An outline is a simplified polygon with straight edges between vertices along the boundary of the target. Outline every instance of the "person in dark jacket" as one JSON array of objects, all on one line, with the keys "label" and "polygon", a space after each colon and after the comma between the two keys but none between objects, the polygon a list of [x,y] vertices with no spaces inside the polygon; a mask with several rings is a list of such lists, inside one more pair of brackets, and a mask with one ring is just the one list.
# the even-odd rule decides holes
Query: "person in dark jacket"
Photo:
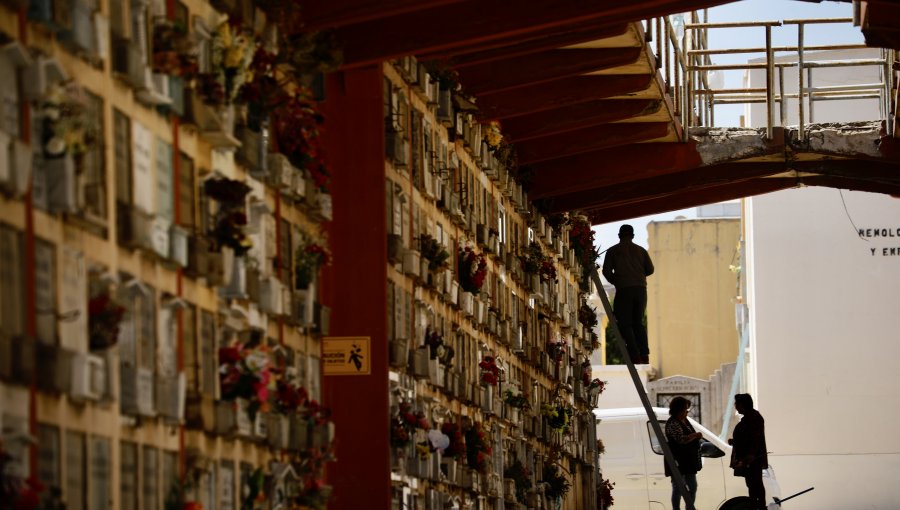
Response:
[{"label": "person in dark jacket", "polygon": [[605,255],[602,271],[603,276],[615,286],[614,314],[631,359],[634,364],[649,364],[649,352],[647,331],[643,321],[647,304],[647,284],[646,277],[653,274],[654,267],[647,251],[642,247],[633,243],[634,231],[631,225],[626,224],[621,226],[618,234],[620,242],[610,248]]},{"label": "person in dark jacket", "polygon": [[760,413],[754,409],[752,396],[748,394],[737,394],[734,399],[736,411],[742,415],[742,419],[736,426],[733,432],[733,437],[728,441],[733,447],[730,466],[734,469],[735,476],[743,476],[748,489],[749,496],[753,502],[754,508],[760,510],[767,510],[765,491],[762,479],[762,471],[768,467],[767,450],[765,438],[764,420]]},{"label": "person in dark jacket", "polygon": [[[670,418],[666,421],[665,430],[666,439],[689,493],[682,495],[674,479],[672,481],[672,494],[671,498],[673,510],[680,510],[680,501],[683,496],[687,510],[694,508],[693,504],[696,498],[698,484],[696,474],[702,467],[699,453],[702,434],[694,429],[687,418],[691,404],[686,398],[678,396],[671,400],[669,407]],[[665,474],[668,478],[672,476],[668,463],[665,463]]]}]

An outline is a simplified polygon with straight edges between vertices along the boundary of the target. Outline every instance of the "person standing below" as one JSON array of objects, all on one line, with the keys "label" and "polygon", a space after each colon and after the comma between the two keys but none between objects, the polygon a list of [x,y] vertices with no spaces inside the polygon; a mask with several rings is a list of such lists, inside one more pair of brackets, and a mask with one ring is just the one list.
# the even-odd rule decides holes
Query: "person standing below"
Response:
[{"label": "person standing below", "polygon": [[[665,423],[665,434],[667,442],[689,493],[682,495],[673,477],[672,482],[672,494],[671,498],[673,510],[680,510],[680,499],[684,497],[686,510],[693,509],[698,487],[696,474],[702,467],[700,456],[700,440],[703,434],[695,431],[687,418],[691,404],[686,398],[680,396],[673,398],[669,405],[670,418]],[[668,463],[665,463],[665,474],[668,478],[672,476]]]},{"label": "person standing below", "polygon": [[764,427],[764,420],[760,413],[754,409],[752,396],[748,394],[736,394],[734,398],[735,408],[738,413],[742,415],[742,419],[735,427],[732,438],[727,442],[733,446],[730,465],[734,470],[734,476],[744,476],[754,510],[766,510],[767,506],[762,476],[762,471],[768,467],[767,452]]},{"label": "person standing below", "polygon": [[615,286],[614,313],[620,331],[626,344],[630,358],[634,364],[649,364],[649,348],[644,318],[647,302],[647,284],[646,277],[653,274],[654,267],[647,251],[642,247],[633,243],[634,231],[631,225],[625,224],[620,227],[618,235],[620,242],[610,248],[605,255],[602,272],[604,278]]}]

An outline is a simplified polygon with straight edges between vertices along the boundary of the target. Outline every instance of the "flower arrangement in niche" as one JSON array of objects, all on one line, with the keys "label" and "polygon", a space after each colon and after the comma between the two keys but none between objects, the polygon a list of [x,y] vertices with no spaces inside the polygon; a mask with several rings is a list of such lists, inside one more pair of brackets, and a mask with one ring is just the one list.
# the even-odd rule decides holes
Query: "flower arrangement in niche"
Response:
[{"label": "flower arrangement in niche", "polygon": [[552,462],[544,463],[543,474],[543,480],[545,484],[545,495],[554,500],[565,497],[571,486],[567,478],[559,470],[558,466]]},{"label": "flower arrangement in niche", "polygon": [[245,211],[245,199],[251,188],[242,182],[224,177],[208,179],[204,184],[204,190],[207,195],[218,203],[218,210],[215,217],[215,225],[212,233],[219,248],[226,246],[232,248],[237,256],[244,256],[252,247],[252,241],[245,232],[247,217]]},{"label": "flower arrangement in niche", "polygon": [[325,160],[321,134],[324,118],[320,113],[309,89],[300,87],[295,90],[294,95],[288,98],[276,109],[272,111],[272,126],[278,151],[285,155],[295,167],[310,173],[317,188],[323,192],[327,192],[330,181],[330,175]]},{"label": "flower arrangement in niche", "polygon": [[119,326],[126,311],[111,295],[110,291],[105,291],[91,297],[88,304],[88,322],[90,350],[105,349],[111,347],[117,343],[119,331]]},{"label": "flower arrangement in niche", "polygon": [[544,403],[541,407],[541,415],[547,418],[549,426],[553,429],[564,433],[568,431],[570,419],[574,413],[574,410],[570,406],[563,404],[552,405]]},{"label": "flower arrangement in niche", "polygon": [[592,367],[591,362],[589,358],[585,358],[581,365],[581,380],[586,389],[590,385],[592,373]]},{"label": "flower arrangement in niche", "polygon": [[511,390],[507,389],[504,393],[503,401],[508,405],[515,408],[523,410],[530,409],[530,403],[528,394],[523,392],[515,393]]},{"label": "flower arrangement in niche", "polygon": [[578,314],[578,319],[585,329],[593,333],[594,330],[598,324],[597,314],[595,309],[586,303],[584,303],[579,307]]},{"label": "flower arrangement in niche", "polygon": [[159,17],[154,20],[153,33],[153,44],[152,67],[154,72],[183,77],[192,77],[198,72],[198,46],[190,35],[186,26],[182,23]]},{"label": "flower arrangement in niche", "polygon": [[393,447],[402,448],[408,446],[412,439],[416,429],[421,429],[427,431],[432,427],[422,411],[414,412],[410,404],[404,402],[399,405],[398,412],[391,419],[391,443]]},{"label": "flower arrangement in niche", "polygon": [[441,432],[449,437],[449,443],[443,452],[443,457],[453,458],[457,458],[461,455],[466,453],[467,451],[465,440],[463,436],[463,432],[461,427],[455,423],[450,422],[446,422],[441,425]]},{"label": "flower arrangement in niche", "polygon": [[329,264],[331,256],[326,246],[307,240],[297,248],[295,258],[295,289],[308,289],[320,270],[325,265]]},{"label": "flower arrangement in niche", "polygon": [[217,26],[212,35],[212,55],[211,60],[212,72],[202,73],[197,76],[198,84],[197,89],[206,103],[212,106],[219,106],[233,104],[238,97],[238,92],[243,84],[250,78],[249,67],[255,53],[257,44],[251,32],[242,28],[239,24],[232,24],[231,20],[225,20]]},{"label": "flower arrangement in niche", "polygon": [[82,155],[99,140],[98,127],[93,120],[90,103],[83,89],[74,83],[64,84],[57,82],[50,85],[41,101],[40,113],[42,121],[42,144],[44,157],[51,158],[63,157],[68,154],[77,157]]},{"label": "flower arrangement in niche", "polygon": [[497,160],[499,164],[510,170],[517,168],[517,155],[514,146],[506,141],[503,137],[500,124],[499,122],[494,121],[487,124],[483,124],[482,131],[484,134],[484,140],[487,144],[489,150]]},{"label": "flower arrangement in niche", "polygon": [[524,252],[520,257],[523,271],[528,274],[539,274],[541,281],[555,281],[557,277],[555,266],[552,257],[544,255],[543,251],[539,243],[532,241],[526,248]]},{"label": "flower arrangement in niche", "polygon": [[263,46],[259,46],[255,51],[249,67],[249,77],[238,90],[237,102],[247,105],[247,126],[252,130],[258,132],[268,120],[271,113],[285,104],[291,97],[284,87],[285,83],[280,83],[276,77],[277,55],[266,50]]},{"label": "flower arrangement in niche", "polygon": [[612,491],[615,485],[615,483],[601,476],[597,487],[598,501],[598,510],[606,510],[614,504],[614,499],[612,495]]},{"label": "flower arrangement in niche", "polygon": [[455,352],[452,347],[444,342],[443,336],[436,330],[432,330],[430,326],[426,330],[424,344],[429,347],[430,359],[437,359],[442,365],[451,366]]},{"label": "flower arrangement in niche", "polygon": [[515,496],[517,501],[521,503],[525,502],[527,491],[532,488],[531,476],[530,472],[520,460],[516,459],[514,463],[506,468],[503,474],[504,478],[508,478],[514,480],[515,484]]},{"label": "flower arrangement in niche", "polygon": [[474,294],[479,294],[487,275],[487,263],[484,255],[479,255],[471,247],[466,247],[459,252],[458,261],[458,265],[460,285],[464,291]]},{"label": "flower arrangement in niche", "polygon": [[247,411],[251,420],[255,419],[257,412],[269,410],[269,389],[275,382],[272,376],[270,355],[267,347],[248,344],[244,345],[237,344],[219,349],[219,368],[221,396],[222,400],[230,401],[239,398],[246,399],[249,403]]},{"label": "flower arrangement in niche", "polygon": [[568,354],[567,344],[565,339],[560,338],[560,339],[548,341],[547,348],[547,352],[551,359],[558,365],[565,359],[567,358]]},{"label": "flower arrangement in niche", "polygon": [[283,414],[289,414],[298,411],[307,401],[309,396],[306,389],[289,381],[283,377],[277,380],[276,385],[274,403],[276,410]]},{"label": "flower arrangement in niche", "polygon": [[589,278],[590,273],[596,266],[596,262],[599,255],[594,246],[594,240],[595,234],[588,219],[583,216],[575,216],[570,219],[571,228],[569,232],[569,238],[570,244],[575,253],[575,257],[584,270],[583,280]]},{"label": "flower arrangement in niche", "polygon": [[595,377],[587,386],[588,391],[598,391],[601,395],[605,388],[607,382],[599,379]]},{"label": "flower arrangement in niche", "polygon": [[481,362],[479,362],[479,367],[481,371],[480,381],[483,386],[495,386],[498,384],[500,377],[500,369],[497,364],[495,358],[492,356],[484,356]]},{"label": "flower arrangement in niche", "polygon": [[449,252],[434,238],[427,234],[422,234],[420,238],[420,246],[421,254],[428,262],[428,267],[430,271],[436,271],[448,268],[449,266],[448,260],[450,256]]},{"label": "flower arrangement in niche", "polygon": [[480,423],[475,423],[465,432],[465,440],[468,466],[477,471],[483,473],[487,472],[492,452],[492,448],[487,436]]}]

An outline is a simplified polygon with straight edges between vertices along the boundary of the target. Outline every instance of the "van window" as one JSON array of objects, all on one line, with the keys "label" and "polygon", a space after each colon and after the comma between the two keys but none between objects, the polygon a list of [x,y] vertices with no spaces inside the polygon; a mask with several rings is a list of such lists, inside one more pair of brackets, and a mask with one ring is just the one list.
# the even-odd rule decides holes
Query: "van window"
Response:
[{"label": "van window", "polygon": [[[647,432],[649,436],[651,448],[653,452],[659,455],[663,455],[663,451],[660,445],[654,432],[650,422],[649,421],[646,423],[647,427]],[[665,421],[659,421],[659,424],[662,431],[665,432]]]},{"label": "van window", "polygon": [[640,443],[636,433],[638,429],[633,422],[604,422],[600,428],[601,438],[604,444],[605,450],[603,457],[606,459],[629,459],[644,455],[640,451]]}]

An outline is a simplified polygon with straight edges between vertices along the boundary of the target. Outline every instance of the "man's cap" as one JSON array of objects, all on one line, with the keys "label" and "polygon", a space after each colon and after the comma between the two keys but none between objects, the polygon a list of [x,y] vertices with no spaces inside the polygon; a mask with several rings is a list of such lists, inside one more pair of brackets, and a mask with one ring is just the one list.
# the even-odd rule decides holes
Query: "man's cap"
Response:
[{"label": "man's cap", "polygon": [[625,235],[634,237],[634,231],[632,226],[628,224],[625,224],[620,227],[618,234],[620,236],[621,236]]}]

